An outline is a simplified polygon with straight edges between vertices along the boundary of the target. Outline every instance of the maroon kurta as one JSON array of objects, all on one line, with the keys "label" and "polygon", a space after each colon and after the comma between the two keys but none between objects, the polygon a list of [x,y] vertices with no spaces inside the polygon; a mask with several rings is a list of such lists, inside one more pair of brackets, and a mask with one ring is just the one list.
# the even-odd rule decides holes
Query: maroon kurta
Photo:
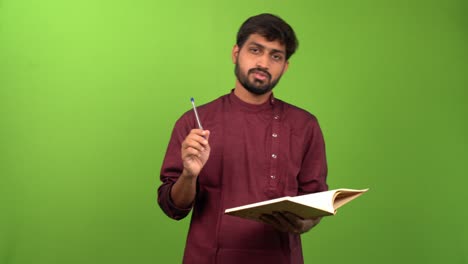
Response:
[{"label": "maroon kurta", "polygon": [[[211,132],[209,141],[211,148],[210,158],[198,177],[197,191],[184,257],[184,263],[243,263],[303,263],[300,236],[277,231],[268,225],[223,214],[225,209],[288,195],[293,196],[327,190],[326,178],[327,170],[323,137],[318,122],[314,116],[303,110],[272,97],[269,101],[261,105],[253,105],[243,102],[232,92],[200,107],[198,111],[203,127]],[[170,218],[183,219],[191,209],[180,209],[174,206],[170,198],[170,190],[183,170],[181,158],[181,144],[191,129],[198,127],[193,111],[187,111],[175,124],[161,171],[162,184],[158,191],[158,203]]]}]

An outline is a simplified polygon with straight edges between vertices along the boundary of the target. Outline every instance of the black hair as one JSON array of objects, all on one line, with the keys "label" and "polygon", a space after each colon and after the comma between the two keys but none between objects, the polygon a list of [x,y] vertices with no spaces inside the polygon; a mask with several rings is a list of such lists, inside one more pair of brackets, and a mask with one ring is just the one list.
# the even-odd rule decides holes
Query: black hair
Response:
[{"label": "black hair", "polygon": [[293,55],[296,50],[298,46],[298,41],[294,32],[291,26],[278,16],[272,14],[264,13],[248,18],[241,26],[237,34],[237,41],[236,43],[240,49],[251,34],[258,34],[264,37],[269,41],[274,41],[278,40],[282,45],[285,45],[286,49],[286,61]]}]

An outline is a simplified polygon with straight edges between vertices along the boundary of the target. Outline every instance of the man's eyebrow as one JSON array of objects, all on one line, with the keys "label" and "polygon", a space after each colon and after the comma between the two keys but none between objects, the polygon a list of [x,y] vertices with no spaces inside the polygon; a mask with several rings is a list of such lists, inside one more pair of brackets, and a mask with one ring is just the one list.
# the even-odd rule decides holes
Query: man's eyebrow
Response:
[{"label": "man's eyebrow", "polygon": [[[258,47],[264,49],[268,49],[265,46],[256,42],[253,42],[249,43],[249,45],[253,45],[258,46]],[[271,53],[278,53],[285,54],[285,51],[276,49],[269,49]]]}]

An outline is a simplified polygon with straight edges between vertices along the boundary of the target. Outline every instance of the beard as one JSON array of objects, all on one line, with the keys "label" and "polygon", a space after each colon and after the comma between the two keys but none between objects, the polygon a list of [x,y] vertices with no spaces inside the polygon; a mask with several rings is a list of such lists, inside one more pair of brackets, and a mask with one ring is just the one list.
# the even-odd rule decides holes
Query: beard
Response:
[{"label": "beard", "polygon": [[[276,79],[272,79],[271,75],[266,69],[258,67],[250,69],[246,74],[242,73],[239,67],[238,59],[235,66],[235,74],[238,80],[242,85],[245,89],[254,94],[258,95],[262,95],[272,90],[276,86],[280,79],[281,75]],[[252,82],[249,78],[249,75],[257,72],[260,72],[268,77],[264,80],[260,80],[255,78]]]}]

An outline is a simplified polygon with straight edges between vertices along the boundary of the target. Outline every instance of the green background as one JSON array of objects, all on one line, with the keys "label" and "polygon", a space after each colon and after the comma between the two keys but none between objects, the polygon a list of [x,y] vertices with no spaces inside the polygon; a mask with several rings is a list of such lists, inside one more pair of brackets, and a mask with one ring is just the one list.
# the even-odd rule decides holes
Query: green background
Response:
[{"label": "green background", "polygon": [[281,16],[293,26],[300,40],[299,51],[291,58],[289,70],[275,89],[275,96],[308,110],[318,117],[325,135],[329,165],[329,184],[331,188],[371,188],[369,192],[341,209],[337,216],[326,218],[318,227],[303,236],[305,263],[468,263],[468,241],[465,179],[467,175],[468,2],[463,0],[427,1],[420,0],[312,1],[259,0],[224,1],[74,0],[0,0],[0,264],[36,263],[181,263],[189,218],[176,222],[163,215],[156,202],[160,166],[174,122],[190,105],[191,95],[202,105],[230,91],[235,82],[230,54],[239,25],[249,16],[269,11]]}]

